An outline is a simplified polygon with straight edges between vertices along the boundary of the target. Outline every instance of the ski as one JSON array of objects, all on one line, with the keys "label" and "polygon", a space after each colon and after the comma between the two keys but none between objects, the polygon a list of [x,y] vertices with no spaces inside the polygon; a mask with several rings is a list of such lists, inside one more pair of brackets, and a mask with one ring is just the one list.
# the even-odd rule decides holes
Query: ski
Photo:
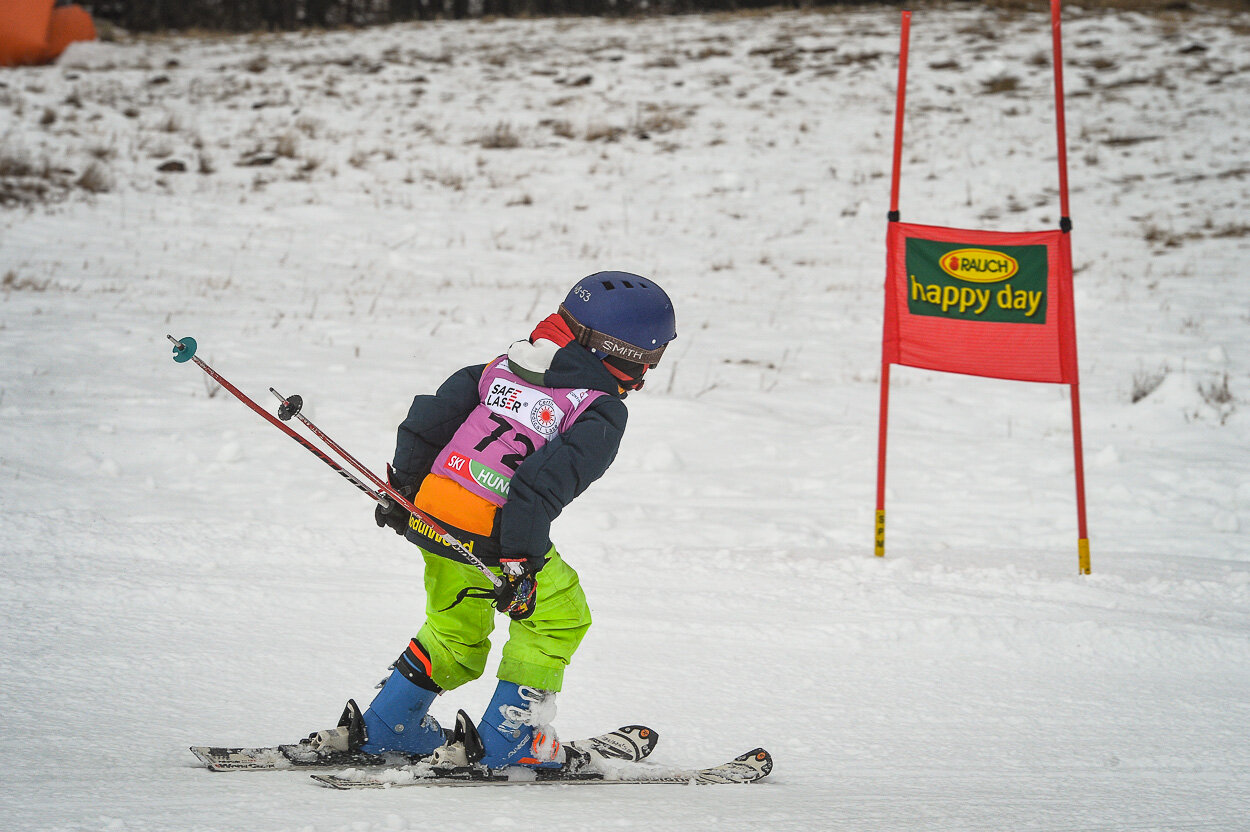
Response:
[{"label": "ski", "polygon": [[[314,749],[309,740],[298,743],[267,747],[235,748],[196,746],[189,749],[208,769],[215,771],[259,771],[304,769],[388,767],[398,769],[407,765],[421,764],[426,756],[411,756],[395,752],[377,755],[354,751],[328,751]],[[604,758],[635,762],[649,755],[658,741],[658,734],[644,726],[630,725],[602,735],[571,743],[575,749],[592,749]]]},{"label": "ski", "polygon": [[580,754],[572,765],[559,769],[533,769],[516,766],[502,769],[488,769],[481,766],[470,766],[448,770],[437,770],[425,763],[370,773],[351,770],[331,775],[312,774],[312,779],[322,786],[340,790],[394,788],[415,786],[434,787],[455,787],[509,785],[635,785],[658,784],[683,785],[747,784],[768,776],[773,766],[771,755],[761,747],[720,765],[698,769],[674,768],[651,765],[614,764],[612,760],[600,756]]},{"label": "ski", "polygon": [[276,746],[231,748],[227,747],[194,746],[189,749],[208,769],[215,771],[261,771],[315,768],[349,768],[383,766],[401,766],[420,762],[425,757],[391,753],[375,755],[358,752],[327,752],[315,750],[305,742],[295,744],[285,744]]}]

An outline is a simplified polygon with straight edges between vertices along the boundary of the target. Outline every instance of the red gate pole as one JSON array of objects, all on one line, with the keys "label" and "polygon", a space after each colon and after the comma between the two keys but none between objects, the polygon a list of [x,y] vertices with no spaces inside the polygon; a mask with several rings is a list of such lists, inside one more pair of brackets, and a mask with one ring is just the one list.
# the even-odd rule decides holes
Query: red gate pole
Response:
[{"label": "red gate pole", "polygon": [[[880,379],[880,391],[876,505],[874,526],[874,554],[878,557],[884,557],[885,531],[885,479],[890,371],[890,363],[885,358],[885,346],[883,342],[883,356]],[[901,24],[900,51],[894,141],[893,165],[889,216],[889,222],[897,222],[899,218],[899,198],[907,68],[911,11],[903,10]],[[889,295],[887,291],[885,303],[889,303]],[[887,281],[890,274],[887,268]]]},{"label": "red gate pole", "polygon": [[[1060,204],[1060,230],[1066,234],[1072,229],[1069,200],[1064,93],[1062,63],[1061,10],[1062,0],[1051,0],[1051,16],[1056,113],[1057,146]],[[1086,508],[1079,388],[1079,382],[1075,377],[1070,386],[1070,392],[1073,428],[1074,462],[1078,527],[1078,569],[1081,574],[1089,574],[1091,570],[1090,550]],[[1071,270],[1070,244],[1066,249],[1068,258],[1067,269]]]},{"label": "red gate pole", "polygon": [[1078,528],[1078,567],[1080,574],[1091,574],[1091,560],[1085,501],[1085,492],[1079,392],[1079,383],[1073,383],[1070,387],[1070,391],[1073,427]]},{"label": "red gate pole", "polygon": [[902,15],[895,126],[891,196],[889,221],[898,221],[899,196],[901,173],[901,162],[909,43],[909,36],[911,12],[904,9]]},{"label": "red gate pole", "polygon": [[1055,85],[1060,204],[1061,215],[1060,228],[1066,233],[1071,229],[1068,181],[1065,113],[1062,61],[1061,16],[1061,0],[1051,0],[1052,33],[1053,45],[1053,62]]}]

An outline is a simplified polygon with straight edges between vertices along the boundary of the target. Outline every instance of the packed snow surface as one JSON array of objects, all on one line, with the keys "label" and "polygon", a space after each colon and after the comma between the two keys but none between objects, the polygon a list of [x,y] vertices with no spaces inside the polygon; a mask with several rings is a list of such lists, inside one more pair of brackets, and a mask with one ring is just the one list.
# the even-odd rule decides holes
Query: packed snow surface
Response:
[{"label": "packed snow surface", "polygon": [[[0,85],[0,715],[0,828],[18,830],[754,829],[759,830],[1239,830],[1250,824],[1250,281],[1250,138],[1250,15],[1221,11],[1069,14],[1064,24],[1076,293],[1093,574],[1078,575],[1069,389],[895,368],[892,383],[886,558],[872,557],[883,263],[898,48],[898,9],[648,19],[463,22],[253,37],[159,37],[72,46],[56,66],[3,71]],[[570,738],[640,721],[660,731],[657,765],[712,765],[761,744],[776,756],[776,772],[759,786],[328,791],[299,773],[213,774],[195,766],[186,746],[276,744],[333,724],[348,696],[364,701],[421,623],[424,602],[417,550],[373,524],[370,502],[188,364],[172,363],[166,334],[196,337],[202,358],[268,408],[268,386],[305,397],[309,417],[361,459],[382,469],[411,397],[526,335],[580,276],[606,268],[652,275],[676,300],[679,336],[640,394],[616,465],[556,522],[555,543],[581,575],[596,619],[561,692],[557,727]],[[914,15],[901,212],[914,222],[1005,230],[1053,229],[1059,217],[1048,17],[959,5]],[[494,686],[487,678],[441,697],[433,714],[480,713]]]}]

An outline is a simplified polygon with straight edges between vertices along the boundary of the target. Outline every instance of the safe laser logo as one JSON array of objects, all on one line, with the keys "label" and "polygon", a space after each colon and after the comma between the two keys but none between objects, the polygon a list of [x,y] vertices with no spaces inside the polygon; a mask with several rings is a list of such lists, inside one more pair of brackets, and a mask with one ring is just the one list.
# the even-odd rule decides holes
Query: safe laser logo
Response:
[{"label": "safe laser logo", "polygon": [[1041,324],[1046,322],[1048,272],[1047,248],[1043,245],[1005,246],[990,248],[972,247],[956,242],[907,238],[905,252],[908,283],[907,290],[908,310],[911,314],[977,321]]}]

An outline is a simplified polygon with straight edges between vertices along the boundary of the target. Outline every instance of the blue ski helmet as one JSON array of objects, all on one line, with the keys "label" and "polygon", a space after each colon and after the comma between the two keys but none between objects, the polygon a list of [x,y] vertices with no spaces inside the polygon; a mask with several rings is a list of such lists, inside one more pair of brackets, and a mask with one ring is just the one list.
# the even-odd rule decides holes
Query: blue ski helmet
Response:
[{"label": "blue ski helmet", "polygon": [[671,300],[655,282],[632,273],[616,271],[604,271],[585,277],[574,286],[560,306],[559,313],[572,330],[578,343],[604,357],[613,357],[638,364],[653,365],[658,363],[666,345],[676,337],[675,316]]}]

